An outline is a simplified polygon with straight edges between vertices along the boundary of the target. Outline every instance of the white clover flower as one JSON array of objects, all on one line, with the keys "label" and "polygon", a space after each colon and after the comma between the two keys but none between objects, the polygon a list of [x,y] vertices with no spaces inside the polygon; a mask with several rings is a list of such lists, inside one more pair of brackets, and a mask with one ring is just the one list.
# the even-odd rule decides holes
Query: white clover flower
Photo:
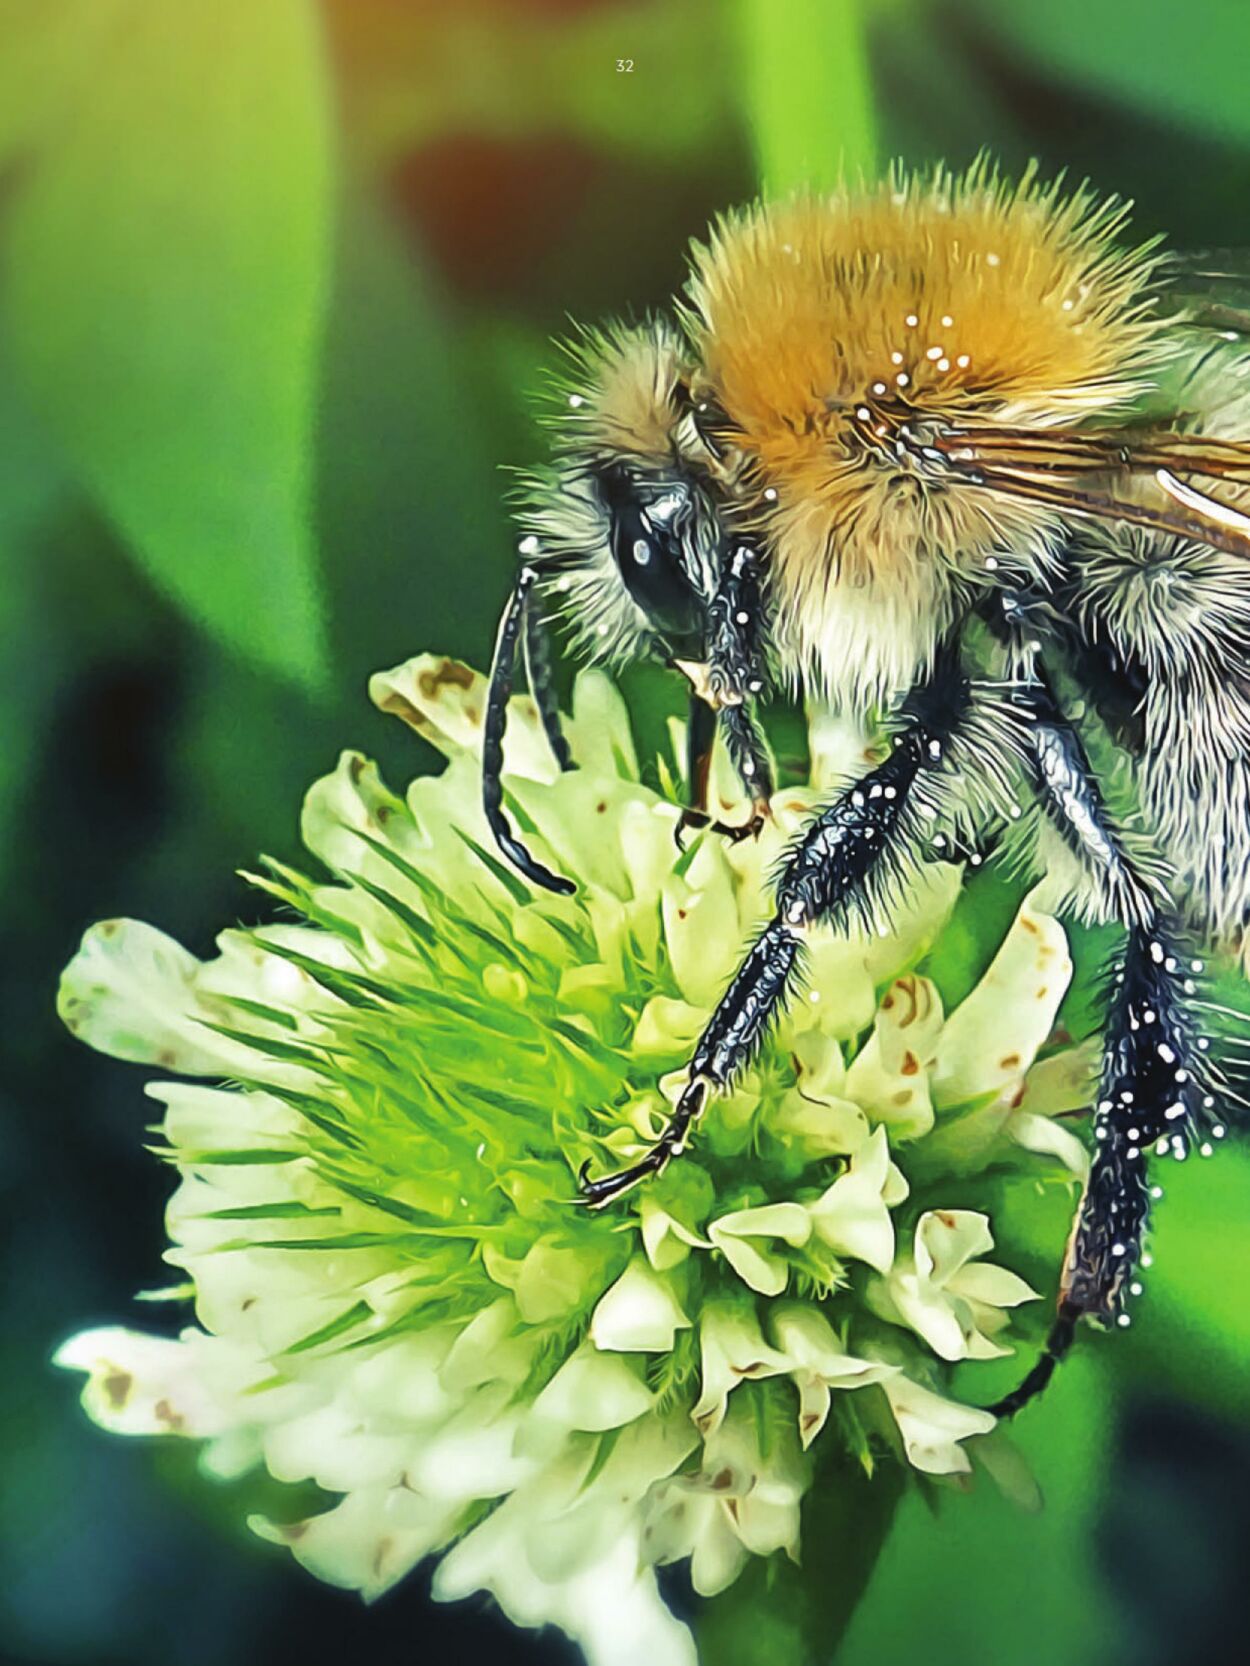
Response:
[{"label": "white clover flower", "polygon": [[654,1568],[686,1558],[700,1593],[723,1591],[751,1556],[799,1556],[803,1500],[827,1452],[951,1475],[971,1467],[965,1443],[993,1427],[991,1415],[950,1398],[946,1361],[1003,1353],[1010,1309],[1034,1294],[1014,1273],[979,1259],[993,1242],[984,1214],[943,1207],[942,1184],[986,1165],[1032,1182],[1081,1170],[1084,1148],[1051,1118],[1087,1103],[1088,1058],[1068,1047],[1038,1060],[1071,970],[1059,925],[1026,904],[981,984],[949,1015],[921,966],[954,906],[961,876],[948,864],[925,870],[887,936],[813,934],[805,989],[754,1067],[709,1114],[690,1153],[611,1212],[575,1208],[577,1168],[628,1162],[658,1131],[693,1041],[769,904],[766,876],[806,812],[861,763],[867,739],[821,713],[812,723],[810,784],[778,793],[761,839],[732,846],[709,834],[676,851],[676,804],[641,783],[625,710],[605,676],[579,676],[569,734],[578,768],[557,773],[531,702],[515,700],[508,719],[506,787],[534,851],[579,881],[575,897],[533,894],[493,853],[478,801],[484,680],[461,665],[425,656],[374,680],[373,697],[445,752],[448,768],[395,796],[356,753],[308,793],[302,834],[331,881],[314,881],[274,862],[257,882],[294,912],[293,922],[222,933],[217,959],[202,964],[149,926],[113,920],[91,930],[64,977],[59,1008],[70,1029],[100,1050],[189,1078],[149,1085],[179,1184],[168,1209],[169,1251],[195,1315],[176,1337],[110,1327],[71,1338],[57,1360],[87,1373],[86,1410],[107,1429],[196,1439],[207,1470],[230,1476],[261,1464],[279,1481],[320,1486],[325,1506],[297,1521],[253,1523],[321,1578],[374,1598],[432,1553],[440,1598],[488,1589],[516,1623],[561,1625],[597,1665],[691,1663],[692,1636],[661,1601]]}]

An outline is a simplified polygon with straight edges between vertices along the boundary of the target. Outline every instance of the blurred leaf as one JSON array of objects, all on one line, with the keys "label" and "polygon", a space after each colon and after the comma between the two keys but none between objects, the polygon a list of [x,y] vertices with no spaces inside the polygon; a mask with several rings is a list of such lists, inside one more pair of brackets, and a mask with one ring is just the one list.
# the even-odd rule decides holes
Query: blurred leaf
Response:
[{"label": "blurred leaf", "polygon": [[500,418],[518,412],[534,375],[533,361],[506,359],[491,346],[487,379],[487,353],[473,354],[451,303],[366,189],[353,178],[343,214],[328,332],[319,430],[318,509],[335,648],[360,745],[370,746],[369,734],[384,727],[363,695],[369,673],[424,650],[464,655],[481,664],[490,652],[498,612],[510,582],[517,538],[504,513],[510,479],[497,465],[513,458]]},{"label": "blurred leaf", "polygon": [[35,6],[27,0],[0,0],[0,158],[36,139],[53,121],[64,118],[66,102],[76,98],[94,63],[101,44],[130,8],[134,0],[42,0]]},{"label": "blurred leaf", "polygon": [[870,177],[877,167],[877,133],[860,0],[789,0],[782,6],[774,0],[737,0],[743,98],[763,188],[774,196],[800,188],[827,189],[861,173]]},{"label": "blurred leaf", "polygon": [[915,1489],[905,1498],[871,1584],[837,1660],[839,1666],[873,1666],[922,1658],[926,1666],[963,1666],[992,1661],[995,1666],[1088,1666],[1105,1657],[1115,1634],[1115,1621],[1095,1558],[1093,1536],[1102,1506],[1101,1492],[1113,1430],[1110,1399],[1100,1363],[1083,1350],[1064,1368],[1045,1397],[1012,1427],[1012,1437],[1041,1483],[1043,1510],[1031,1514],[1000,1496],[986,1474],[978,1475],[969,1496],[938,1493],[935,1517]]},{"label": "blurred leaf", "polygon": [[667,165],[722,143],[732,117],[730,63],[722,7],[717,0],[634,0],[633,4],[404,6],[389,0],[329,0],[327,15],[337,63],[341,64],[348,123],[364,159],[385,162],[451,132],[514,138],[541,133],[576,134],[606,152],[656,155]]},{"label": "blurred leaf", "polygon": [[11,212],[7,297],[13,354],[77,469],[119,526],[150,573],[199,623],[256,660],[309,685],[322,677],[324,641],[309,520],[311,433],[327,275],[328,113],[324,68],[314,10],[305,0],[219,0],[210,7],[130,0],[121,27],[103,44],[90,81],[31,168]]},{"label": "blurred leaf", "polygon": [[1007,5],[998,0],[971,0],[970,8],[995,33],[1040,62],[1055,78],[1096,88],[1162,118],[1176,120],[1227,140],[1244,143],[1250,136],[1250,100],[1247,96],[1245,51],[1246,11],[1244,0],[1208,0],[1197,10],[1177,6],[1173,0],[1137,0],[1130,10],[1108,3],[1090,5],[1087,0],[1050,0],[1044,5]]},{"label": "blurred leaf", "polygon": [[0,588],[0,708],[0,875],[8,863],[10,844],[56,682],[65,669],[66,651],[62,632],[57,632],[40,591],[41,565],[34,533],[63,493],[65,482],[55,454],[13,387],[4,362],[0,358],[0,572],[4,573]]},{"label": "blurred leaf", "polygon": [[1156,1160],[1152,1174],[1164,1187],[1164,1198],[1154,1206],[1149,1245],[1153,1266],[1140,1274],[1145,1293],[1134,1309],[1134,1325],[1117,1350],[1116,1365],[1157,1393],[1172,1391],[1188,1403],[1198,1403],[1244,1420],[1250,1397],[1250,1309],[1245,1296],[1250,1284],[1250,1152],[1235,1148],[1221,1151],[1209,1162],[1194,1154],[1183,1162]]}]

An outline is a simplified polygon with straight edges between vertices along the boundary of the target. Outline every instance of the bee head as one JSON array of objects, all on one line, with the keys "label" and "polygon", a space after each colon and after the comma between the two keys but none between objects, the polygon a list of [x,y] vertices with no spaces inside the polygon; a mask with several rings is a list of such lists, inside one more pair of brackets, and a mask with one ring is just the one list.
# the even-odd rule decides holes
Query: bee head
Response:
[{"label": "bee head", "polygon": [[522,554],[534,571],[544,607],[564,620],[576,652],[593,661],[618,663],[638,657],[696,658],[702,654],[707,610],[716,588],[725,539],[713,483],[714,456],[699,432],[690,405],[685,343],[672,326],[659,320],[583,337],[569,350],[575,373],[560,386],[554,411],[547,416],[555,455],[551,465],[526,477],[521,494]]}]

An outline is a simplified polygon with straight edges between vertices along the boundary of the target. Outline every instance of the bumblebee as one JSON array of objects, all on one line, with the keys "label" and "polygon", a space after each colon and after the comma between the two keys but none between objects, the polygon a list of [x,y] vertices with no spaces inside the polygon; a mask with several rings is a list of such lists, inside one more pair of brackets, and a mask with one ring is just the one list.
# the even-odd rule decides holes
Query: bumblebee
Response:
[{"label": "bumblebee", "polygon": [[1223,1133],[1227,1087],[1203,1033],[1202,955],[1239,948],[1250,912],[1250,357],[1218,282],[1125,240],[1127,205],[1027,175],[1012,185],[982,161],[965,173],[894,174],[877,187],[751,206],[724,216],[691,254],[688,289],[671,316],[582,335],[553,417],[553,460],[523,486],[519,574],[496,639],[483,752],[484,811],[503,853],[537,886],[573,889],[527,852],[505,817],[500,779],[505,711],[519,651],[558,760],[569,765],[548,669],[545,621],[563,620],[578,654],[603,663],[658,656],[691,682],[688,825],[707,823],[708,758],[719,730],[753,809],[730,835],[758,829],[771,793],[771,764],[753,709],[768,690],[813,694],[865,719],[885,716],[892,742],[884,759],[814,818],[790,851],[776,883],[776,913],[750,946],[693,1052],[684,1089],[659,1140],[632,1168],[580,1181],[585,1203],[601,1208],[681,1155],[713,1098],[750,1062],[797,981],[805,937],[817,923],[886,925],[892,900],[917,865],[938,855],[998,846],[1035,872],[1061,876],[1068,915],[1124,928],[1110,979],[1091,1167],[1065,1257],[1055,1326],[1033,1372],[996,1410],[1009,1415],[1045,1384],[1081,1320],[1122,1324],[1148,1218],[1152,1153],[1181,1155]]}]

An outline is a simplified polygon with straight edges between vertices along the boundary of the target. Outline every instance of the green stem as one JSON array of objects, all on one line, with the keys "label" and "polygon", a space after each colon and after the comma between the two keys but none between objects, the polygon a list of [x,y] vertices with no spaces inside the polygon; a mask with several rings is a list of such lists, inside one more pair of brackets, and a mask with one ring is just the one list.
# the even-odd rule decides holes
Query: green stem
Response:
[{"label": "green stem", "polygon": [[882,1464],[870,1480],[853,1457],[841,1454],[820,1468],[803,1506],[801,1567],[778,1554],[766,1561],[754,1557],[732,1587],[708,1603],[693,1623],[701,1666],[829,1666],[861,1597],[865,1592],[903,1492],[904,1474],[901,1465]]},{"label": "green stem", "polygon": [[759,179],[766,194],[782,194],[801,188],[826,189],[859,175],[872,176],[878,167],[878,145],[864,23],[865,0],[738,0],[737,13],[743,104],[750,122]]}]

